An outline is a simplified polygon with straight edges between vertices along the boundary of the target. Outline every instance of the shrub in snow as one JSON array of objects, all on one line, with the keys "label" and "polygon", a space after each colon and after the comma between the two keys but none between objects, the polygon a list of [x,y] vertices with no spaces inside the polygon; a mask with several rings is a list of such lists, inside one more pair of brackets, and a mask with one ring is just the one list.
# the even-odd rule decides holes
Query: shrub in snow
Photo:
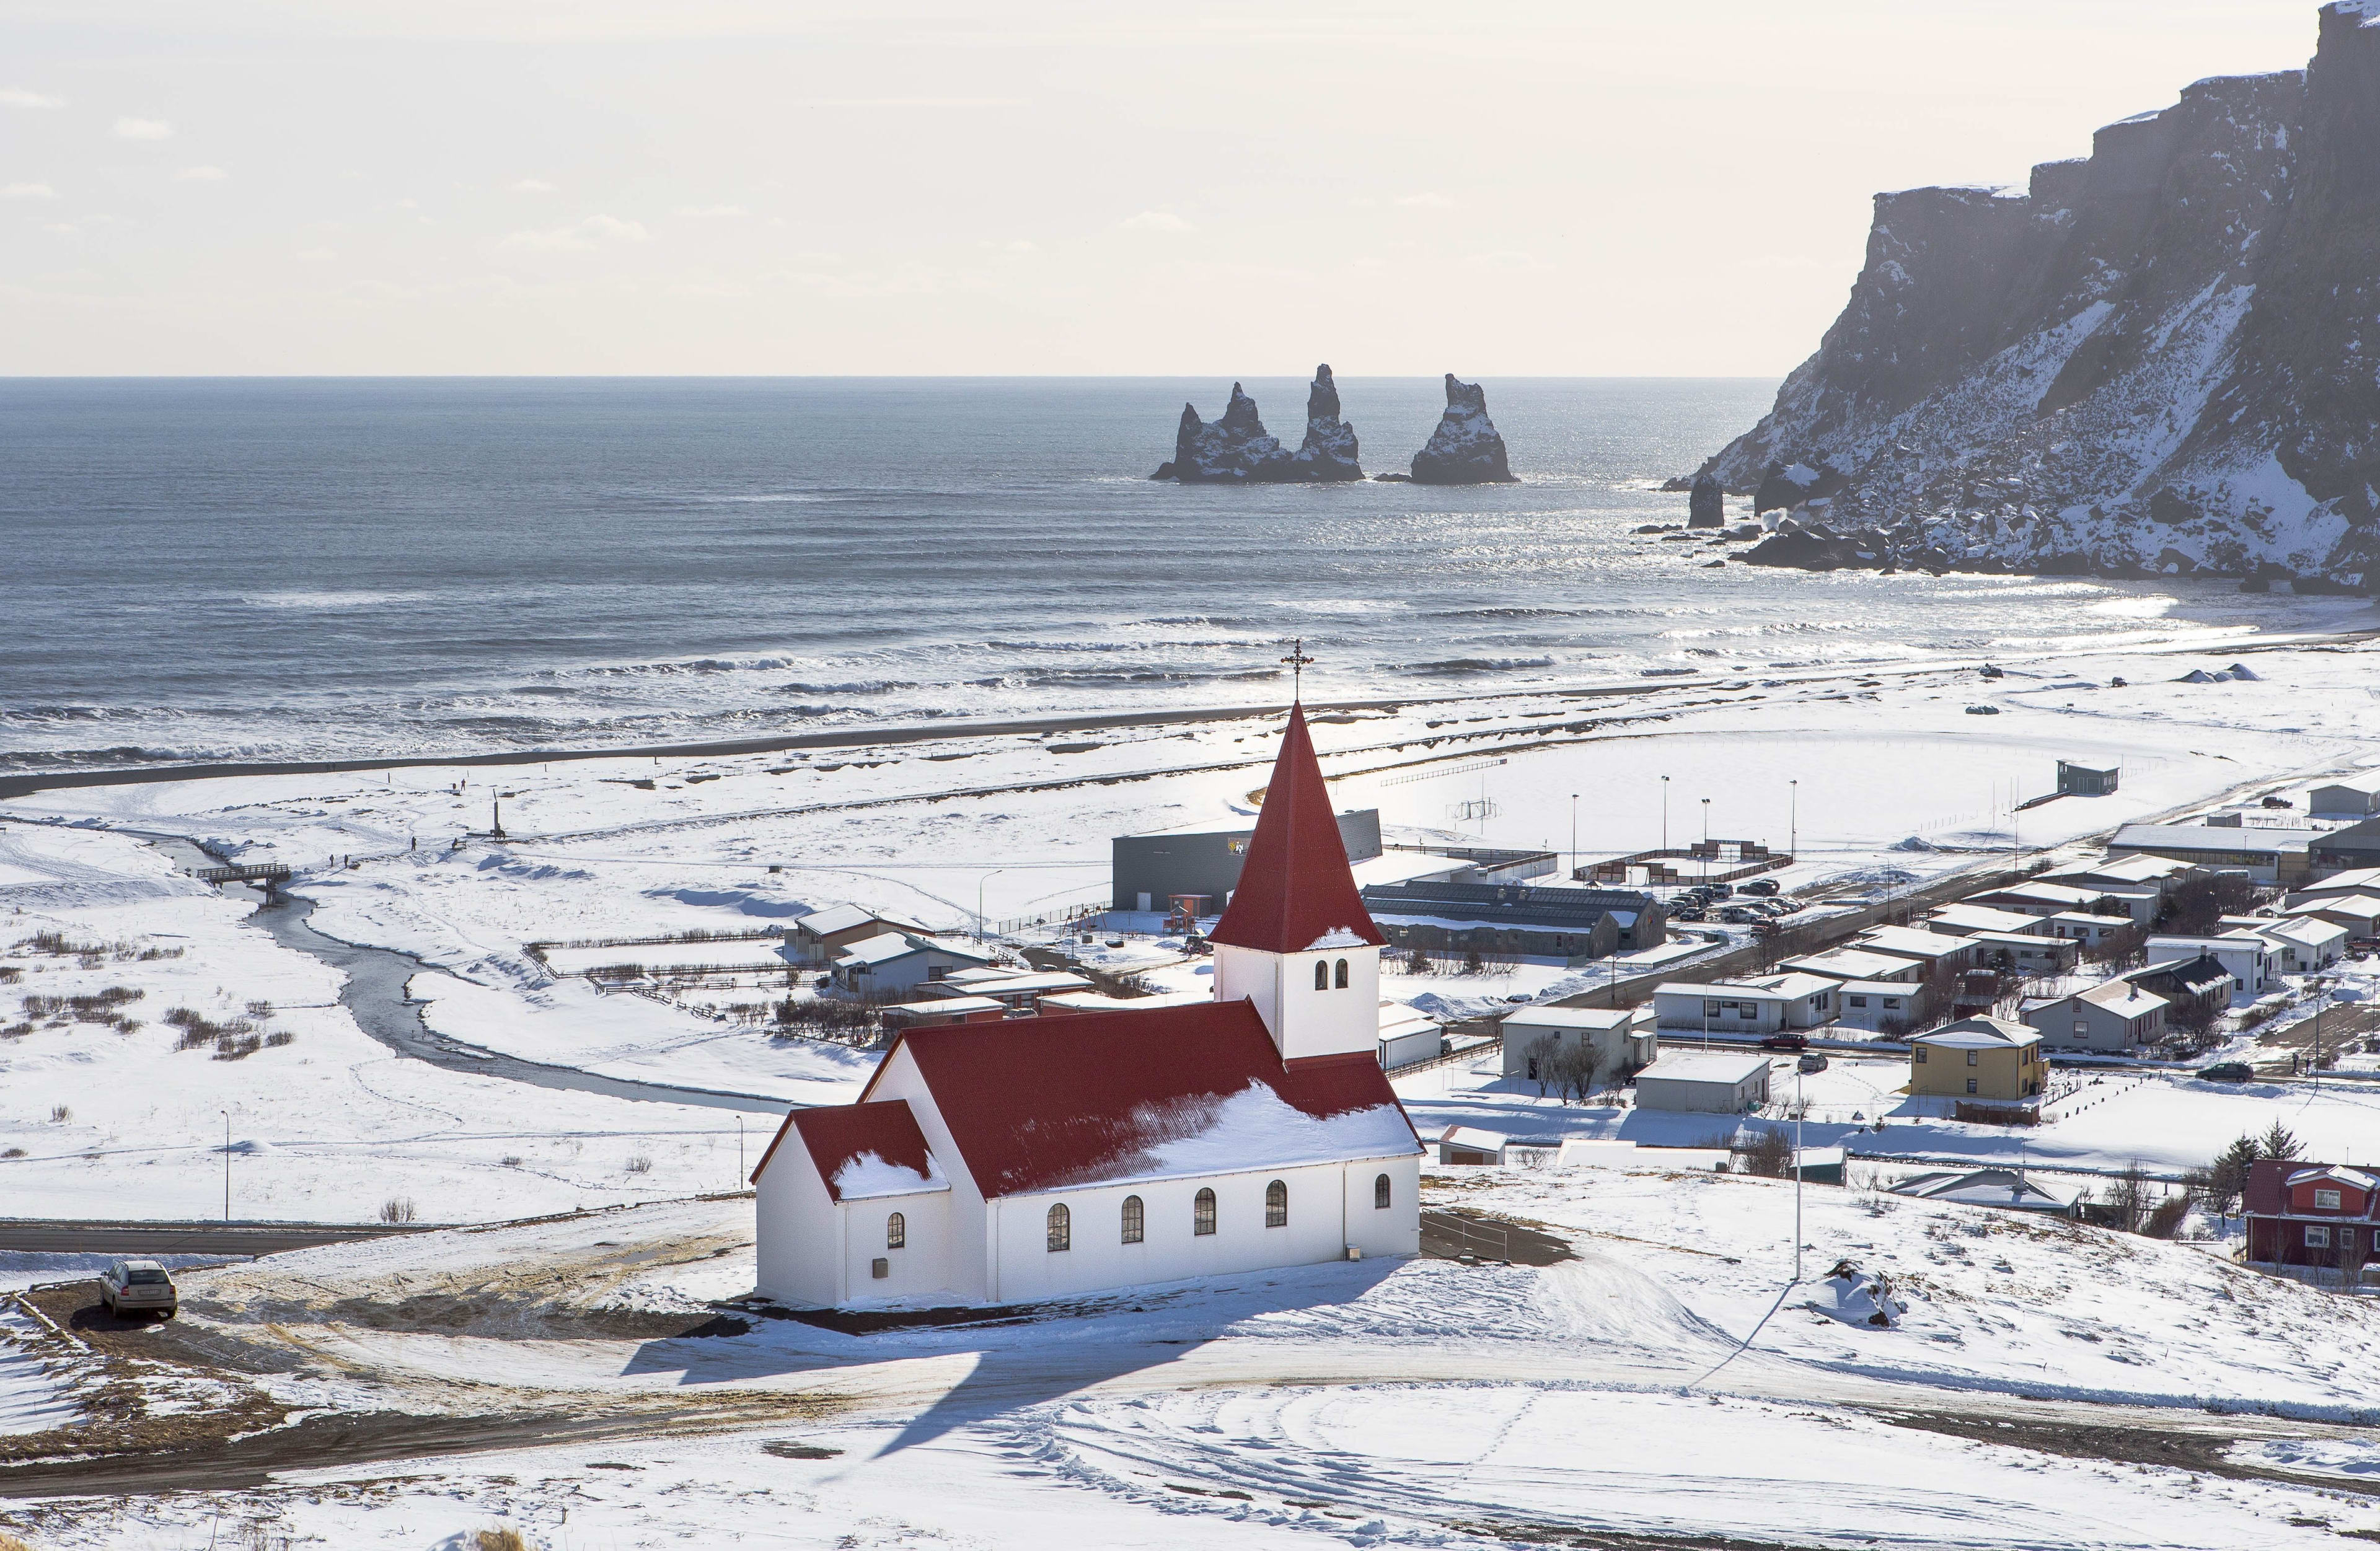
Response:
[{"label": "shrub in snow", "polygon": [[391,1197],[382,1205],[379,1213],[379,1221],[392,1225],[411,1223],[416,1219],[417,1210],[414,1203],[407,1197]]},{"label": "shrub in snow", "polygon": [[1888,1328],[1897,1326],[1906,1308],[1895,1296],[1888,1278],[1879,1274],[1864,1273],[1848,1259],[1840,1262],[1818,1285],[1820,1296],[1812,1298],[1806,1306],[1846,1324]]}]

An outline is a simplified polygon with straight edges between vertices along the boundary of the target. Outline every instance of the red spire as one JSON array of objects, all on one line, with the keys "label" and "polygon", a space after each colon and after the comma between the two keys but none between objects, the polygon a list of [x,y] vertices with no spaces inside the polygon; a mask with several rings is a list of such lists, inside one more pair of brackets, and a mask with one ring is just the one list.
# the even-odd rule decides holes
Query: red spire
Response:
[{"label": "red spire", "polygon": [[[1211,939],[1219,943],[1280,953],[1311,951],[1336,933],[1378,947],[1386,941],[1361,902],[1300,705],[1293,704],[1284,735],[1236,889]],[[1351,945],[1343,936],[1333,946]]]}]

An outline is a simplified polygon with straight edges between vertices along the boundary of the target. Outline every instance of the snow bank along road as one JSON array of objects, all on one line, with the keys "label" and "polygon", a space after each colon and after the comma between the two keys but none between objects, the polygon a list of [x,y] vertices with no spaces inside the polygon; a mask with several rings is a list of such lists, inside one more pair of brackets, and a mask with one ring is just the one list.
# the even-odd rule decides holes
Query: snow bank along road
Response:
[{"label": "snow bank along road", "polygon": [[[0,1501],[74,1546],[99,1522],[182,1523],[184,1487],[215,1486],[214,1506],[320,1532],[369,1504],[347,1545],[424,1545],[423,1515],[490,1511],[557,1529],[567,1507],[573,1544],[664,1545],[671,1535],[753,1533],[783,1545],[1046,1544],[1056,1533],[1103,1545],[1631,1545],[2194,1547],[2336,1544],[2334,1532],[2380,1528],[2366,1375],[2380,1353],[2380,1310],[2249,1274],[2185,1246],[1834,1190],[1810,1192],[1807,1234],[1820,1263],[1846,1254],[1895,1278],[1910,1305],[1899,1329],[1842,1323],[1823,1283],[1790,1290],[1791,1197],[1781,1182],[1647,1170],[1481,1170],[1431,1180],[1433,1200],[1536,1221],[1575,1252],[1546,1267],[1371,1262],[1187,1283],[957,1327],[894,1328],[857,1337],[720,1306],[750,1283],[748,1202],[720,1198],[315,1249],[184,1276],[185,1316],[165,1328],[125,1328],[90,1310],[88,1285],[35,1294],[42,1318],[7,1327],[65,1395],[107,1418],[1,1437]],[[618,1514],[619,1540],[595,1539],[593,1513]]]}]

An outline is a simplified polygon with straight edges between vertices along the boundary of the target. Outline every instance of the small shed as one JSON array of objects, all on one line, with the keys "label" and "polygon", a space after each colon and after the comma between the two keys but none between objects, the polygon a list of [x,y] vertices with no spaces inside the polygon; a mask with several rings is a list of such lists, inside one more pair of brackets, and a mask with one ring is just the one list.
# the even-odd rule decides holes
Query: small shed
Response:
[{"label": "small shed", "polygon": [[2056,766],[2057,791],[2059,795],[2096,796],[2114,794],[2119,788],[2119,767],[2095,767],[2060,759]]},{"label": "small shed", "polygon": [[2309,812],[2311,817],[2362,819],[2380,814],[2380,782],[2362,782],[2335,783],[2313,787],[2309,797]]},{"label": "small shed", "polygon": [[1507,1078],[1535,1079],[1546,1059],[1584,1045],[1595,1049],[1598,1074],[1604,1077],[1622,1076],[1649,1065],[1658,1053],[1654,1008],[1597,1009],[1544,1005],[1514,1011],[1502,1021],[1502,1073]]},{"label": "small shed", "polygon": [[1486,1166],[1503,1163],[1508,1139],[1501,1133],[1459,1125],[1449,1125],[1438,1140],[1439,1162],[1443,1165]]},{"label": "small shed", "polygon": [[1641,1109],[1741,1115],[1768,1100],[1771,1060],[1763,1055],[1666,1052],[1636,1076],[1637,1103]]}]

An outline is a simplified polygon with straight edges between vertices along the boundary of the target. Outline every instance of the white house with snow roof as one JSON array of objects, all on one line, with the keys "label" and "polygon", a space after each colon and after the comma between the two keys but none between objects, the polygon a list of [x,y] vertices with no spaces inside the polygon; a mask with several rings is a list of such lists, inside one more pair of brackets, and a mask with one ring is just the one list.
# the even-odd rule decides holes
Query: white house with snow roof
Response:
[{"label": "white house with snow roof", "polygon": [[1207,1002],[903,1029],[855,1104],[794,1110],[754,1171],[759,1293],[790,1305],[1014,1303],[1215,1274],[1417,1251],[1421,1145],[1378,1060],[1379,933],[1357,891],[1301,709],[1293,707],[1238,885],[1215,932],[1215,997]]}]

